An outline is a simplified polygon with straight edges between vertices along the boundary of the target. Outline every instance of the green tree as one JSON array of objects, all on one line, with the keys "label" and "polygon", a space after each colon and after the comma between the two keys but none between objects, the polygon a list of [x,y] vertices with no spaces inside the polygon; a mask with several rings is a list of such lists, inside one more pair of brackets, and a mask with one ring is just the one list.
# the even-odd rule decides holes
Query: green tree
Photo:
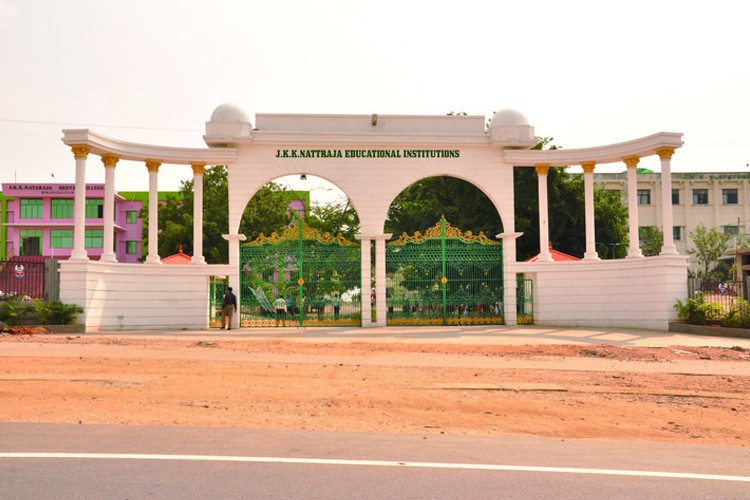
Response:
[{"label": "green tree", "polygon": [[423,179],[406,188],[391,204],[385,226],[386,231],[398,236],[404,233],[411,234],[417,231],[423,231],[435,225],[442,215],[454,226],[464,231],[470,230],[477,234],[481,231],[490,238],[503,231],[502,223],[495,207],[486,195],[469,182],[453,177],[442,176]]},{"label": "green tree", "polygon": [[601,259],[623,258],[627,255],[628,245],[628,208],[623,204],[619,194],[602,188],[595,188],[594,194],[595,204],[595,230],[598,254]]},{"label": "green tree", "polygon": [[360,222],[357,214],[348,198],[345,203],[333,202],[315,205],[311,207],[306,222],[308,226],[315,229],[321,233],[329,233],[333,235],[340,234],[350,240],[354,240],[355,235],[359,233],[360,229]]},{"label": "green tree", "polygon": [[[228,184],[226,167],[218,166],[205,169],[203,177],[204,208],[203,213],[203,239],[204,257],[208,263],[224,263],[228,261],[228,242],[221,236],[228,233]],[[159,256],[165,256],[176,253],[182,246],[184,253],[193,254],[193,180],[182,181],[178,196],[171,196],[159,208]],[[240,225],[240,233],[245,234],[250,241],[261,234],[269,234],[274,231],[278,231],[290,223],[292,217],[287,202],[288,195],[284,188],[274,183],[269,183],[258,191],[245,208]],[[144,221],[143,241],[145,247],[148,242],[148,210],[145,206],[141,213]]]},{"label": "green tree", "polygon": [[719,257],[728,250],[731,236],[715,229],[707,229],[702,223],[688,234],[693,243],[693,247],[688,249],[688,253],[696,258],[703,268],[701,277],[706,278],[710,278],[712,269],[717,265]]},{"label": "green tree", "polygon": [[641,251],[644,256],[654,256],[659,254],[663,245],[663,233],[661,229],[655,226],[645,226],[639,228],[639,243]]}]

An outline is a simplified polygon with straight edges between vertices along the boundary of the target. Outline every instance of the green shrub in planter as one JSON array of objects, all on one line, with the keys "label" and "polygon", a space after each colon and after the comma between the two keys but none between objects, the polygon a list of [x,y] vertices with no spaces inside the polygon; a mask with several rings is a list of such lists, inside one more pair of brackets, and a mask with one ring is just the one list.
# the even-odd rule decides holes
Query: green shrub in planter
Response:
[{"label": "green shrub in planter", "polygon": [[738,328],[750,328],[750,302],[738,298],[730,310],[726,314],[722,326]]},{"label": "green shrub in planter", "polygon": [[0,320],[1,320],[11,326],[17,326],[23,315],[28,311],[29,307],[26,303],[22,302],[20,297],[13,297],[2,302],[2,305],[0,311]]},{"label": "green shrub in planter", "polygon": [[55,316],[58,321],[58,324],[65,325],[69,324],[76,320],[78,314],[83,313],[83,308],[76,304],[63,304],[62,302],[56,301],[51,304],[51,307]]},{"label": "green shrub in planter", "polygon": [[40,324],[47,325],[54,319],[55,312],[52,304],[43,300],[34,300],[34,306],[36,313],[37,319]]},{"label": "green shrub in planter", "polygon": [[725,316],[725,310],[720,304],[713,302],[705,302],[705,298],[703,292],[697,292],[694,298],[689,298],[684,303],[678,299],[674,307],[677,311],[680,318],[685,320],[689,324],[705,325],[707,323],[723,323]]}]

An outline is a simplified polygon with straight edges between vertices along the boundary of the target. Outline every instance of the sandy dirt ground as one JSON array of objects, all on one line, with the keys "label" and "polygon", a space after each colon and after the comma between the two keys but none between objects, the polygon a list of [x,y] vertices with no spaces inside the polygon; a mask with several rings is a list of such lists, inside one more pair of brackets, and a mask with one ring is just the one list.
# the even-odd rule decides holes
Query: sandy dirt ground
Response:
[{"label": "sandy dirt ground", "polygon": [[540,345],[518,346],[351,342],[347,343],[300,342],[272,339],[227,339],[207,340],[35,335],[1,335],[0,340],[0,421],[96,424],[233,427],[430,434],[529,435],[562,438],[611,438],[750,446],[750,353],[743,348],[675,347],[620,347],[605,345]]}]

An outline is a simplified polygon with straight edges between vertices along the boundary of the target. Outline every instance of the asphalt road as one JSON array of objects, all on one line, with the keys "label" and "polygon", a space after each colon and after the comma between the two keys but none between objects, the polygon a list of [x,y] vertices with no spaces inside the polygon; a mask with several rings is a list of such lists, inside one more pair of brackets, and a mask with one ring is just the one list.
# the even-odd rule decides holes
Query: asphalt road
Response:
[{"label": "asphalt road", "polygon": [[568,440],[531,437],[439,436],[232,429],[0,423],[0,496],[5,499],[88,498],[356,498],[360,499],[419,498],[650,498],[747,498],[750,490],[750,448],[593,440]]}]

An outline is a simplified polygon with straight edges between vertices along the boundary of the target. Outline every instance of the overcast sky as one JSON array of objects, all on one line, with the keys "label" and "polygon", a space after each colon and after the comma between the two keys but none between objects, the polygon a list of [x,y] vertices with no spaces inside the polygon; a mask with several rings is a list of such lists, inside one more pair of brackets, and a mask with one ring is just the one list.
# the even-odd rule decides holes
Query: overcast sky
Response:
[{"label": "overcast sky", "polygon": [[[516,108],[527,117],[538,136],[554,136],[554,143],[566,148],[589,147],[625,141],[662,131],[683,132],[685,145],[673,158],[673,171],[750,171],[750,65],[748,61],[750,5],[737,1],[692,2],[664,0],[617,2],[590,1],[354,0],[237,0],[0,0],[0,182],[74,182],[74,158],[60,140],[62,128],[89,128],[120,139],[174,146],[201,147],[205,124],[215,107],[224,102],[237,103],[255,122],[255,113],[445,114],[452,111],[488,116],[502,108]],[[120,162],[117,171],[117,190],[148,190],[147,171],[143,165]],[[188,167],[164,165],[160,172],[160,190],[176,190],[191,174]],[[88,182],[103,182],[103,168],[97,158],[88,164]],[[659,170],[655,158],[640,164]],[[625,170],[621,164],[601,171]]]}]

